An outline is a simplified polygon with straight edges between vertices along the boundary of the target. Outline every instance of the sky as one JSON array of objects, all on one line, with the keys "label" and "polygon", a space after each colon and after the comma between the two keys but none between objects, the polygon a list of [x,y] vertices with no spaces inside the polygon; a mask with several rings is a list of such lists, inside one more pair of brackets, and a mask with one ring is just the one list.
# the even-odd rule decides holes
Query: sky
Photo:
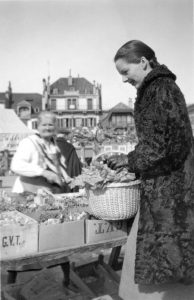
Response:
[{"label": "sky", "polygon": [[108,109],[120,102],[127,104],[129,98],[135,99],[136,90],[128,84],[123,83],[121,77],[116,70],[113,60],[116,51],[126,42],[133,39],[141,40],[150,46],[155,52],[159,62],[166,65],[177,77],[177,83],[185,96],[187,105],[194,103],[193,85],[194,77],[193,71],[194,67],[193,58],[193,0],[58,0],[43,1],[34,0],[18,1],[0,0],[0,92],[6,91],[10,80],[14,92],[21,93],[42,93],[42,79],[50,76],[51,83],[62,77],[68,77],[70,69],[73,77],[84,77],[92,83],[94,81],[102,85],[102,94],[103,108]]}]

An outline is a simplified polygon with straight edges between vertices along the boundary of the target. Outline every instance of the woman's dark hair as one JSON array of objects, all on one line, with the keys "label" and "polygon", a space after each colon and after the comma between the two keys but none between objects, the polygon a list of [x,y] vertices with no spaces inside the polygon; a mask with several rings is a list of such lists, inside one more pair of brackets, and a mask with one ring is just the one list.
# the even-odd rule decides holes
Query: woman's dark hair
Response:
[{"label": "woman's dark hair", "polygon": [[149,62],[151,67],[154,68],[159,65],[159,64],[155,55],[155,53],[149,46],[142,42],[138,40],[131,40],[123,45],[117,52],[114,58],[114,62],[115,62],[119,59],[123,59],[127,61],[129,63],[139,63],[141,59],[141,57],[145,57]]}]

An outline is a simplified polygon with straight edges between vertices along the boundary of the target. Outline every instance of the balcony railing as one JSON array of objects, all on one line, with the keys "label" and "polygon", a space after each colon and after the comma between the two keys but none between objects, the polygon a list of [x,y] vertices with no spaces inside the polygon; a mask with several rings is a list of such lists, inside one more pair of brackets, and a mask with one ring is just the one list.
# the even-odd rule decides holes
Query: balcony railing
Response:
[{"label": "balcony railing", "polygon": [[76,111],[99,111],[100,109],[98,105],[94,105],[91,107],[87,107],[83,105],[78,105],[80,106],[72,107],[56,107],[58,106],[54,107],[55,106],[51,107],[51,110],[58,111],[64,111],[68,112],[67,111],[71,112]]}]

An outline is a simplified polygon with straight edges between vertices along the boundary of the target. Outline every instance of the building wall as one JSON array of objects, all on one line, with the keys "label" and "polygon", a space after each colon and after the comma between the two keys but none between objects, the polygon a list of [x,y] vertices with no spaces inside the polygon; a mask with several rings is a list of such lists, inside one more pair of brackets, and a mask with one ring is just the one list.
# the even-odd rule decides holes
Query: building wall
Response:
[{"label": "building wall", "polygon": [[[78,114],[74,115],[73,114],[69,115],[57,116],[57,125],[59,129],[69,128],[67,129],[78,127],[83,127],[83,126],[91,128],[95,127],[99,121],[99,116],[93,115],[94,114],[89,114],[86,116],[81,115],[83,114]],[[34,118],[27,121],[27,127],[31,130],[36,130],[37,128],[37,118]]]},{"label": "building wall", "polygon": [[4,109],[5,108],[5,104],[4,103],[0,103],[0,109]]},{"label": "building wall", "polygon": [[26,121],[28,122],[26,123],[27,127],[31,130],[36,130],[37,128],[37,118],[32,118]]},{"label": "building wall", "polygon": [[[97,95],[83,95],[75,96],[71,95],[67,96],[63,96],[51,95],[50,100],[50,106],[52,110],[54,108],[53,104],[55,103],[55,110],[64,110],[69,111],[67,110],[88,110],[88,100],[91,101],[92,105],[91,109],[94,110],[98,110],[99,108],[99,100]],[[73,103],[72,104],[72,108],[70,109],[69,106],[69,102]],[[75,103],[75,108],[73,107],[74,105]]]},{"label": "building wall", "polygon": [[92,84],[84,78],[73,78],[70,76],[67,78],[63,78],[59,79],[51,85],[51,90],[50,95],[48,99],[48,106],[50,110],[56,113],[58,126],[60,129],[65,128],[71,128],[87,126],[88,127],[95,127],[99,121],[102,114],[101,103],[101,87]]},{"label": "building wall", "polygon": [[189,113],[189,116],[191,123],[193,134],[194,136],[194,109],[193,111]]}]

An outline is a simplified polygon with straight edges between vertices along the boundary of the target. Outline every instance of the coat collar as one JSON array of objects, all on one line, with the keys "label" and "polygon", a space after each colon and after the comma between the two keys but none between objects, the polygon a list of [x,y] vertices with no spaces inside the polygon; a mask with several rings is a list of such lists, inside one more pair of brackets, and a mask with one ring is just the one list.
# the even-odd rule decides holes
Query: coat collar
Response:
[{"label": "coat collar", "polygon": [[158,78],[164,77],[173,79],[175,82],[176,78],[176,75],[171,72],[165,65],[160,65],[156,67],[155,67],[152,71],[148,73],[146,77],[144,79],[141,86],[140,87],[137,92],[137,96],[140,96],[145,88],[147,86],[153,81]]},{"label": "coat collar", "polygon": [[[52,136],[54,137],[51,137],[50,142],[55,145],[56,145],[56,137]],[[45,140],[41,137],[39,132],[36,132],[35,135],[36,136],[40,139],[43,140],[41,141],[45,143]]]}]

